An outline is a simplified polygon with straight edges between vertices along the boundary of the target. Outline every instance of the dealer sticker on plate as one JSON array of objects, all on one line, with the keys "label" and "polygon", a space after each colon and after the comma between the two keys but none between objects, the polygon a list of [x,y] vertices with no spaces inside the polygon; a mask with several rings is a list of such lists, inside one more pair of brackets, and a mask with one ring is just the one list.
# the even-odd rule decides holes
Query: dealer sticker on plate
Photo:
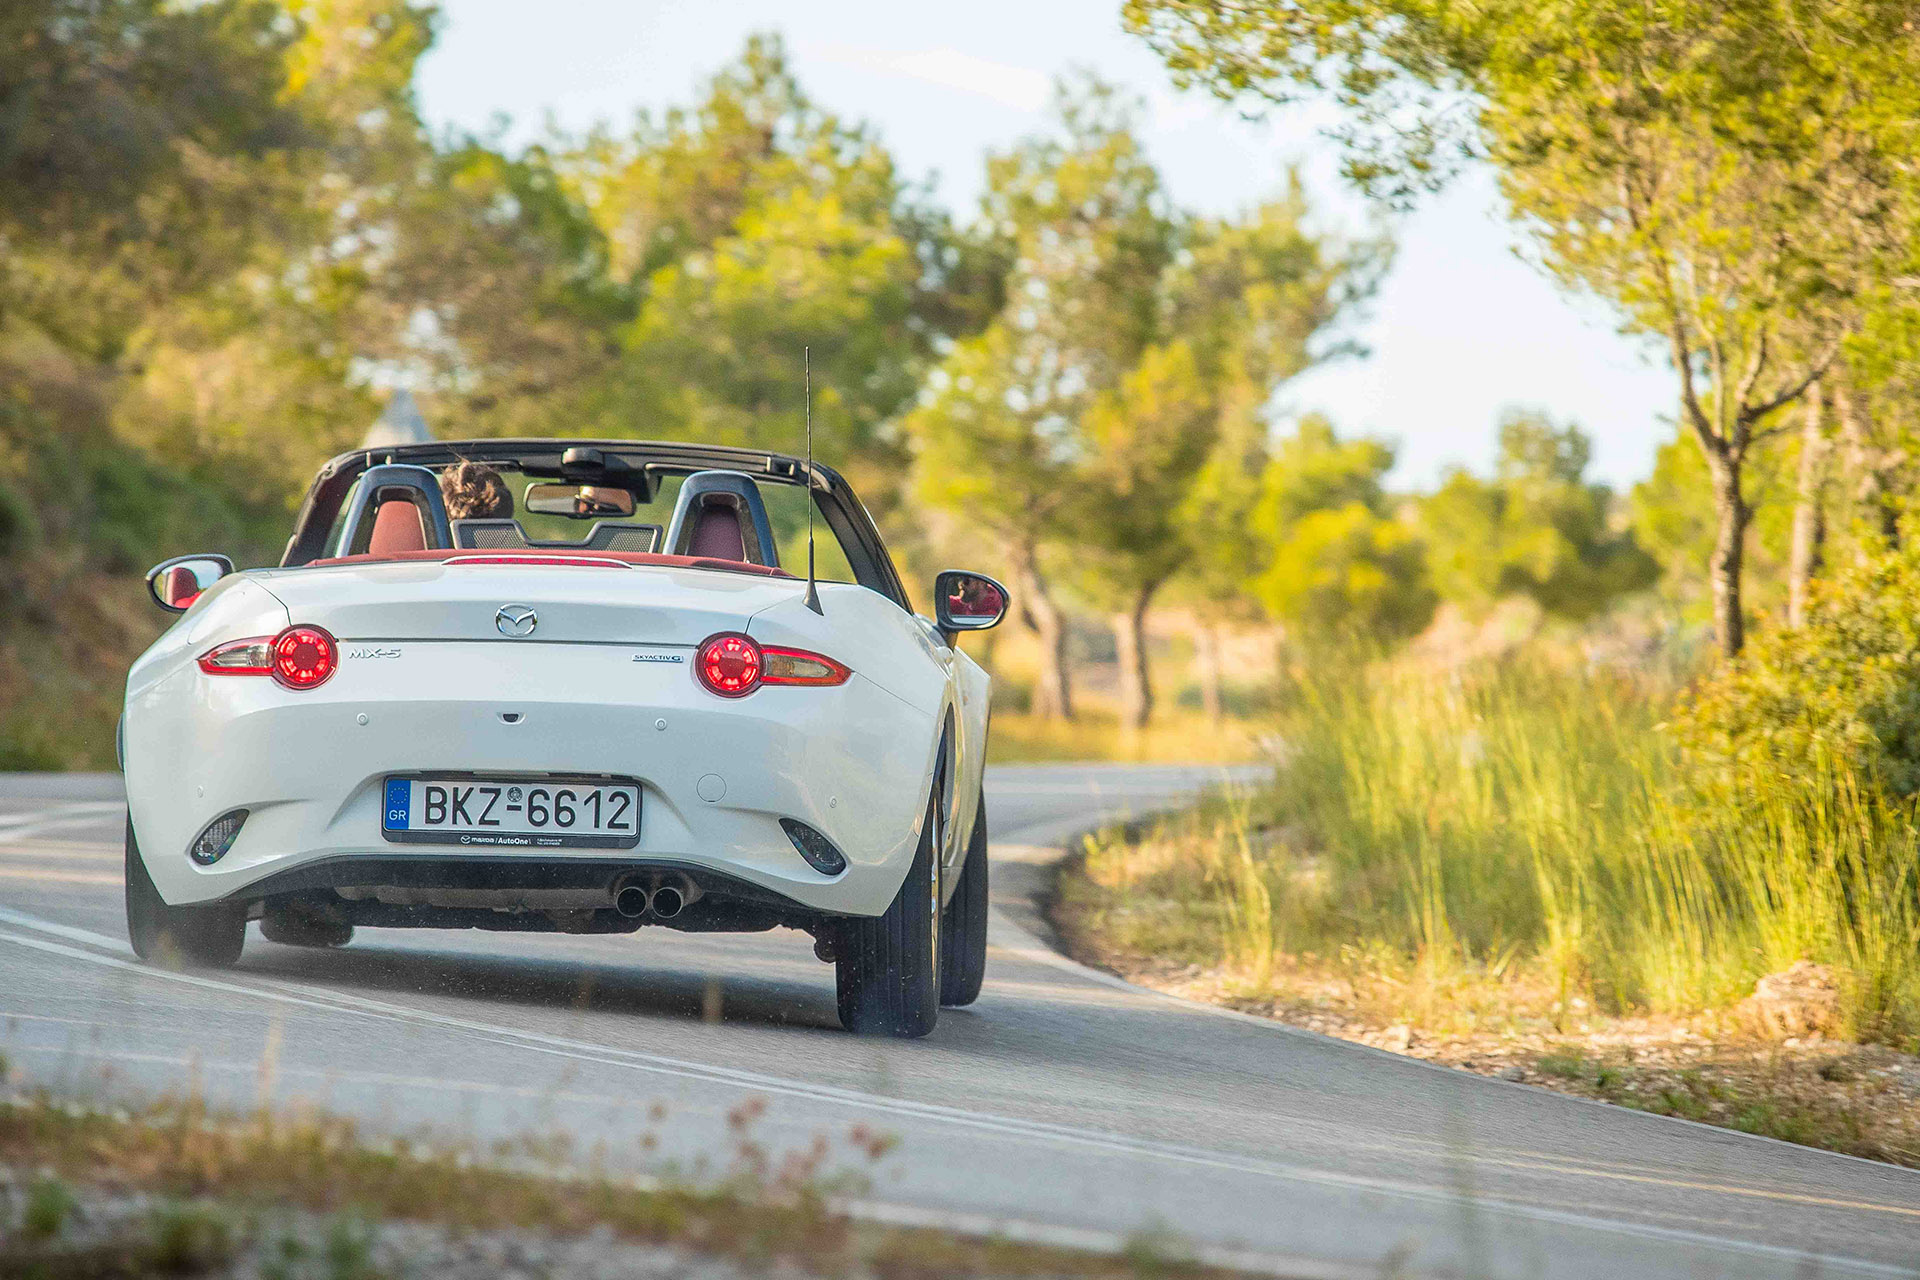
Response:
[{"label": "dealer sticker on plate", "polygon": [[550,778],[531,780],[433,776],[393,776],[384,780],[383,834],[388,841],[510,848],[633,848],[639,841],[640,788],[634,783]]}]

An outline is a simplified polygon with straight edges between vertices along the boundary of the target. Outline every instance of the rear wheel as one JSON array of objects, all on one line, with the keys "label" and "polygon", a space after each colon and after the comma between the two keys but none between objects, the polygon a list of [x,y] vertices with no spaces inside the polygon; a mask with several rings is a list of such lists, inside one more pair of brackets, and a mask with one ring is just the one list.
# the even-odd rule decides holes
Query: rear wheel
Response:
[{"label": "rear wheel", "polygon": [[966,1006],[977,1000],[983,984],[986,961],[989,893],[988,816],[981,796],[964,861],[942,924],[941,988],[940,1003],[946,1006]]},{"label": "rear wheel", "polygon": [[939,850],[945,846],[944,778],[936,778],[920,841],[906,878],[887,913],[875,919],[854,919],[845,926],[839,942],[836,975],[839,1014],[844,1027],[852,1033],[916,1038],[929,1034],[937,1021],[940,989],[941,880]]},{"label": "rear wheel", "polygon": [[164,902],[146,870],[129,817],[125,839],[125,899],[129,938],[136,955],[144,961],[169,967],[188,966],[231,967],[241,956],[245,938],[246,912],[244,905],[219,904],[199,906],[173,907]]}]

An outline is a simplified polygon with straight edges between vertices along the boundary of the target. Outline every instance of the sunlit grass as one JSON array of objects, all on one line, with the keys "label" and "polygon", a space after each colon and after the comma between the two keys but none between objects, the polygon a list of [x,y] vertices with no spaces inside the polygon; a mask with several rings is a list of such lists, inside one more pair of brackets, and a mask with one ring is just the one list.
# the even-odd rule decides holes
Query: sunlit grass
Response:
[{"label": "sunlit grass", "polygon": [[1143,839],[1115,839],[1096,846],[1085,864],[1101,909],[1126,906],[1115,931],[1134,951],[1230,970],[1255,987],[1266,983],[1278,956],[1310,954],[1387,994],[1407,1018],[1456,1023],[1511,992],[1559,1015],[1580,999],[1609,1012],[1687,1013],[1731,1007],[1764,975],[1806,958],[1831,965],[1843,983],[1843,1032],[1903,1044],[1920,1031],[1920,846],[1911,812],[1822,760],[1806,760],[1795,775],[1746,779],[1737,804],[1708,806],[1688,787],[1684,764],[1659,722],[1669,692],[1614,675],[1514,662],[1449,676],[1410,666],[1373,666],[1308,682],[1282,722],[1287,756],[1271,790],[1212,807]]}]

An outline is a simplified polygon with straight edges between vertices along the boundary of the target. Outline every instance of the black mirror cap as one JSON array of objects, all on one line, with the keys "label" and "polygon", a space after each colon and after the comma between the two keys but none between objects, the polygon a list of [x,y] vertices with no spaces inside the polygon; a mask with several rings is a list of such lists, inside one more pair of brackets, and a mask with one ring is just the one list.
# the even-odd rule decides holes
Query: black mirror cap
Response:
[{"label": "black mirror cap", "polygon": [[986,575],[971,571],[949,570],[938,574],[935,585],[936,626],[950,638],[961,632],[988,630],[1003,621],[1010,607],[1011,595],[1003,585]]},{"label": "black mirror cap", "polygon": [[[201,593],[221,578],[234,572],[234,564],[229,557],[215,553],[202,553],[174,557],[157,564],[147,572],[145,580],[150,597],[163,610],[174,614],[184,613]],[[193,580],[194,586],[191,592],[181,591],[184,584],[176,570],[186,570]]]}]

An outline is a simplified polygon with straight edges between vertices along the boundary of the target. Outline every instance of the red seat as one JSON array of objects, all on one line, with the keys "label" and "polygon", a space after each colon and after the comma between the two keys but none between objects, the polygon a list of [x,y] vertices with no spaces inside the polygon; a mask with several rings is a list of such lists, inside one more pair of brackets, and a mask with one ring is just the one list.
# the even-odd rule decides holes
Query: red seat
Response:
[{"label": "red seat", "polygon": [[186,565],[177,565],[168,571],[163,597],[178,608],[188,608],[197,598],[200,588],[197,576]]},{"label": "red seat", "polygon": [[366,554],[382,556],[427,549],[424,521],[418,507],[408,498],[389,498],[378,504]]},{"label": "red seat", "polygon": [[709,502],[700,508],[687,554],[698,557],[740,561],[748,560],[739,513],[732,507]]}]

